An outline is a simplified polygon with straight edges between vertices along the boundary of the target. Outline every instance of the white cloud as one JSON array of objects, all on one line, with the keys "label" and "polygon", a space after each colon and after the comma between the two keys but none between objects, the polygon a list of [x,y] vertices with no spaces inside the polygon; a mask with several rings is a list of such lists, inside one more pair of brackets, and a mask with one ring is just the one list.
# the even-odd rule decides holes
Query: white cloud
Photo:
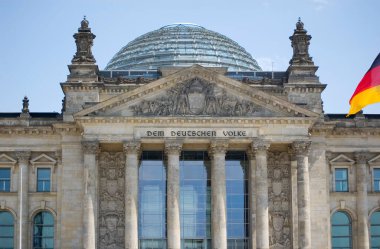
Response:
[{"label": "white cloud", "polygon": [[315,10],[319,11],[323,9],[329,4],[329,0],[310,0],[314,6],[315,8]]}]

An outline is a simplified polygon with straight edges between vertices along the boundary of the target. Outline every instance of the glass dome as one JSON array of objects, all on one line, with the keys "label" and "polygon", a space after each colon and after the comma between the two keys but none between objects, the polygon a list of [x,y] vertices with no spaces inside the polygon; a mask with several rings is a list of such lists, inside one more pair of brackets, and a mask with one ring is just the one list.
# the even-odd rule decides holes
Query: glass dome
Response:
[{"label": "glass dome", "polygon": [[182,23],[169,25],[147,33],[130,42],[117,53],[113,57],[104,70],[154,70],[164,66],[175,66],[184,67],[198,64],[207,67],[227,67],[229,71],[262,71],[257,63],[247,51],[237,43],[229,38],[216,32],[208,30],[198,25]]}]

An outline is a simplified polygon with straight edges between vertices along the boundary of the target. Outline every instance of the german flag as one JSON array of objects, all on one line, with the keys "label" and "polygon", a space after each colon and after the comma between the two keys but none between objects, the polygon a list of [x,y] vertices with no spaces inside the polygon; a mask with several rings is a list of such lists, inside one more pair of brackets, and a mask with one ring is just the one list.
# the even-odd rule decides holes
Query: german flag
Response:
[{"label": "german flag", "polygon": [[372,65],[358,85],[356,89],[349,102],[350,106],[349,112],[347,116],[355,114],[363,108],[368,105],[373,104],[380,101],[380,53],[379,53]]}]

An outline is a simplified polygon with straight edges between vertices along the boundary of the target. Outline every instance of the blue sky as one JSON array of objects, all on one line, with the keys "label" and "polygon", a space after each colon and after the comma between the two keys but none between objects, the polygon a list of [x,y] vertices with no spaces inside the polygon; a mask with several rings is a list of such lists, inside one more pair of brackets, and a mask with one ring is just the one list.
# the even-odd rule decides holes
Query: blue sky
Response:
[{"label": "blue sky", "polygon": [[[96,37],[94,42],[93,53],[101,70],[120,48],[138,36],[171,23],[186,22],[195,23],[225,35],[236,41],[248,51],[257,60],[264,70],[270,70],[273,61],[274,70],[285,71],[292,52],[289,37],[293,32],[298,16],[305,23],[305,27],[312,36],[310,53],[319,69],[317,73],[321,82],[328,85],[323,95],[325,113],[346,113],[349,108],[348,101],[362,77],[380,51],[380,38],[379,17],[380,1],[376,0],[258,0],[235,1],[199,0],[186,1],[170,0],[151,1],[145,0],[67,0],[63,1],[41,0],[0,0],[0,112],[19,112],[24,94],[30,98],[30,110],[36,112],[60,111],[63,95],[59,83],[65,81],[68,73],[67,67],[75,51],[73,35],[79,26],[81,20],[85,14]],[[380,113],[380,104],[376,104],[364,109],[364,113]]]}]

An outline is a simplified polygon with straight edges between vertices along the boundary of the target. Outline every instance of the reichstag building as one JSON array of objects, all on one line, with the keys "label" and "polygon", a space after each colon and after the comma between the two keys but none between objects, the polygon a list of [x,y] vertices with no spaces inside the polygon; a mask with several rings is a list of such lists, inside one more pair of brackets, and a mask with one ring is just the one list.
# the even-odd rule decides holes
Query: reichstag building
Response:
[{"label": "reichstag building", "polygon": [[349,118],[342,114],[324,114],[321,94],[326,86],[320,82],[316,72],[318,68],[309,53],[311,37],[299,19],[288,44],[293,53],[286,71],[264,71],[246,50],[228,37],[195,24],[174,24],[146,33],[132,41],[115,54],[103,70],[99,69],[91,49],[95,38],[85,18],[74,36],[76,47],[67,79],[60,84],[64,94],[61,113],[42,113],[30,111],[28,97],[23,98],[21,113],[0,113],[0,248],[37,249],[230,249],[370,249],[380,248],[380,115],[358,114]]}]

